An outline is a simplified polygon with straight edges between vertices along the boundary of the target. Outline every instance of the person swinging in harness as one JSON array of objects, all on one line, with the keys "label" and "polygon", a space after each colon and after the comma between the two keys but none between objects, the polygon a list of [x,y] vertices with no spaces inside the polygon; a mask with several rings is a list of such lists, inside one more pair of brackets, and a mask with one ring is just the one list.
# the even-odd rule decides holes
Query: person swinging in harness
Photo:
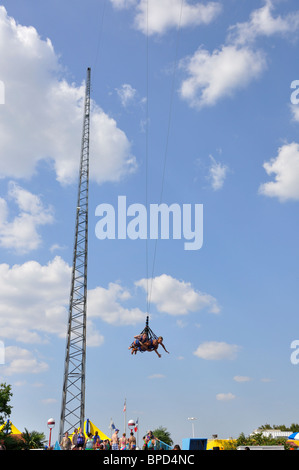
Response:
[{"label": "person swinging in harness", "polygon": [[161,345],[165,351],[169,354],[163,343],[163,338],[164,337],[160,336],[157,338],[148,338],[148,336],[144,333],[141,335],[134,336],[135,340],[128,349],[132,349],[131,354],[135,354],[136,355],[138,351],[143,352],[147,351],[150,352],[155,351],[159,358],[161,358],[161,354],[159,354],[158,349],[159,345]]},{"label": "person swinging in harness", "polygon": [[135,339],[128,349],[131,349],[131,353],[136,355],[138,351],[142,353],[147,351],[150,352],[155,351],[159,358],[161,357],[157,350],[160,344],[166,352],[169,353],[166,349],[163,343],[163,337],[161,336],[157,337],[154,332],[150,329],[149,324],[149,317],[147,315],[145,328],[143,330],[139,335],[134,336],[134,340]]}]

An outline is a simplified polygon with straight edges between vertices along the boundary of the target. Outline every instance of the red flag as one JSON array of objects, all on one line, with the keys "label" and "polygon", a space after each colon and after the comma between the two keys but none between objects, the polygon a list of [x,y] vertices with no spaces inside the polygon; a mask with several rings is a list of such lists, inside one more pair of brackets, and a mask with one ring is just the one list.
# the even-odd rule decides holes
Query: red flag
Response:
[{"label": "red flag", "polygon": [[125,399],[123,411],[124,413],[126,410],[126,401]]}]

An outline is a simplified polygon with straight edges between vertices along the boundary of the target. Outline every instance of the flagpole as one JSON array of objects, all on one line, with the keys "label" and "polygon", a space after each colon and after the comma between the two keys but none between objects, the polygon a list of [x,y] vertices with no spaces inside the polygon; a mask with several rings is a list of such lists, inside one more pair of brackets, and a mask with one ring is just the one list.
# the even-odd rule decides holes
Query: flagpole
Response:
[{"label": "flagpole", "polygon": [[125,397],[124,408],[124,433],[126,433],[126,399]]}]

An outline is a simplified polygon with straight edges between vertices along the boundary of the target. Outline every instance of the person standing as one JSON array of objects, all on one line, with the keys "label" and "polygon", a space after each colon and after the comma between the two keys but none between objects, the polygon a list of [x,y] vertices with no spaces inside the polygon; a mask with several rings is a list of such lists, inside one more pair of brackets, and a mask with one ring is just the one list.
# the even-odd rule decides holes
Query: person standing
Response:
[{"label": "person standing", "polygon": [[116,428],[111,438],[111,450],[119,450],[119,439],[118,434],[119,430],[117,429]]},{"label": "person standing", "polygon": [[127,443],[126,437],[126,433],[123,433],[123,434],[119,441],[119,446],[120,450],[126,450],[126,441]]},{"label": "person standing", "polygon": [[76,448],[79,450],[83,450],[85,446],[85,437],[83,431],[82,433],[82,428],[79,428],[77,439],[77,443]]},{"label": "person standing", "polygon": [[130,433],[129,442],[129,449],[132,450],[136,450],[136,439],[133,432]]},{"label": "person standing", "polygon": [[98,433],[98,431],[96,431],[93,437],[94,443],[94,444],[98,446],[98,445],[100,442],[100,437]]},{"label": "person standing", "polygon": [[94,442],[93,437],[91,433],[89,433],[87,437],[86,443],[85,446],[85,450],[93,450],[94,448]]},{"label": "person standing", "polygon": [[61,450],[70,450],[72,444],[70,439],[68,435],[68,432],[65,432],[64,436],[60,444]]},{"label": "person standing", "polygon": [[77,445],[78,431],[77,427],[74,431],[72,438],[72,449],[75,449]]}]

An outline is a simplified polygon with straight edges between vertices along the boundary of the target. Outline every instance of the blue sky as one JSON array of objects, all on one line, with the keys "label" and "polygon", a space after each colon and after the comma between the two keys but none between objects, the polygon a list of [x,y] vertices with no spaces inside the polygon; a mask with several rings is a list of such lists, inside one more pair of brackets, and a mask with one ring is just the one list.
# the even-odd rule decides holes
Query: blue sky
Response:
[{"label": "blue sky", "polygon": [[[298,339],[298,286],[299,106],[290,84],[298,78],[299,12],[295,0],[225,0],[208,1],[154,0],[50,1],[2,1],[0,9],[0,79],[6,93],[0,107],[0,251],[0,339],[5,349],[5,361],[0,367],[0,379],[13,385],[12,420],[19,429],[36,429],[48,433],[46,422],[52,416],[59,427],[68,301],[70,285],[86,69],[91,66],[92,96],[90,175],[86,416],[108,435],[110,419],[123,429],[123,402],[127,400],[127,420],[139,418],[141,436],[146,430],[165,425],[176,443],[191,435],[190,417],[196,417],[195,432],[198,437],[237,437],[242,432],[248,434],[262,424],[290,424],[298,421],[294,406],[298,382],[298,365],[291,363],[291,343]],[[107,203],[117,209],[117,196],[126,196],[128,204],[203,204],[203,246],[200,250],[184,251],[184,240],[114,240],[99,240],[95,235],[97,205]],[[150,286],[150,327],[163,338],[169,353],[131,356],[128,349],[133,337],[144,328],[147,307],[146,286]]]}]

